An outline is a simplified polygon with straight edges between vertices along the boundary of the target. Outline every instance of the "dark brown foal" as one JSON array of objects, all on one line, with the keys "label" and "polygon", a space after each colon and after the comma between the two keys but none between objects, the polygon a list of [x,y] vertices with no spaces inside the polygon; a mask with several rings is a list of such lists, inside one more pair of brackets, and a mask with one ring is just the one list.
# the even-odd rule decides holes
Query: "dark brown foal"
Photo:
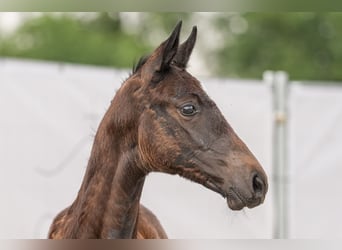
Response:
[{"label": "dark brown foal", "polygon": [[167,238],[157,218],[147,209],[139,203],[146,175],[153,171],[179,175],[202,185],[222,195],[231,209],[239,210],[245,207],[253,208],[263,202],[267,191],[267,177],[257,160],[229,125],[215,104],[203,90],[199,81],[186,71],[186,66],[196,41],[196,27],[194,27],[188,39],[179,46],[180,21],[167,40],[162,43],[150,56],[141,60],[116,94],[97,131],[87,169],[79,192],[74,202],[56,216],[50,228],[49,237],[54,239],[67,238]]}]

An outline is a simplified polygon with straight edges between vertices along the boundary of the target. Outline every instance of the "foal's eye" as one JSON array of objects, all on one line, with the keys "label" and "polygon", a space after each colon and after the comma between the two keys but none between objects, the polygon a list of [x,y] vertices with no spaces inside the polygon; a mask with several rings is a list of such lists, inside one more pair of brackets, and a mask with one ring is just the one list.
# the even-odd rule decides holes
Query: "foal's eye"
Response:
[{"label": "foal's eye", "polygon": [[198,112],[195,106],[191,104],[184,104],[186,105],[182,106],[180,110],[182,115],[187,116],[192,116],[196,114]]}]

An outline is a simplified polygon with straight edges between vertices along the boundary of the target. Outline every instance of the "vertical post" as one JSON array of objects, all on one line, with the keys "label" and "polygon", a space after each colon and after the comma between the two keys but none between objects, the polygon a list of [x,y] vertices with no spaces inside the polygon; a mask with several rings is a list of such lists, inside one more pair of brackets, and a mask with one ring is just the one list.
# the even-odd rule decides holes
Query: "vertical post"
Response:
[{"label": "vertical post", "polygon": [[264,74],[264,81],[272,86],[273,106],[273,167],[273,195],[274,203],[273,222],[274,220],[273,229],[273,238],[284,239],[288,238],[288,183],[287,152],[287,127],[288,115],[287,108],[288,86],[288,77],[287,73],[280,71],[276,72],[266,71]]}]

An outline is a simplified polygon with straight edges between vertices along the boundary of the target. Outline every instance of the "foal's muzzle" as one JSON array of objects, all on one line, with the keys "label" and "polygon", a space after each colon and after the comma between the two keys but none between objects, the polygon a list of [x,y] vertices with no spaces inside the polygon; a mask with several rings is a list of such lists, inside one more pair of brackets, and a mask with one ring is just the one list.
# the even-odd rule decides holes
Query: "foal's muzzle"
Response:
[{"label": "foal's muzzle", "polygon": [[254,173],[251,177],[247,184],[248,185],[239,185],[231,186],[228,190],[226,197],[228,206],[233,210],[240,210],[245,207],[252,208],[257,206],[263,203],[267,192],[268,187],[266,175],[263,173]]}]

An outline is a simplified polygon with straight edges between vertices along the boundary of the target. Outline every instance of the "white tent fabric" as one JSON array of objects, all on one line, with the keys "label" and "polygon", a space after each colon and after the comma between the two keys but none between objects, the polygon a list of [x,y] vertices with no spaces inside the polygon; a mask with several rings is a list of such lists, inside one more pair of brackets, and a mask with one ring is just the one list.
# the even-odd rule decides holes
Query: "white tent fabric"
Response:
[{"label": "white tent fabric", "polygon": [[342,219],[341,215],[342,207],[342,183],[341,179],[342,175],[342,90],[341,86],[333,85],[327,86],[294,84],[289,91],[291,91],[289,103],[290,114],[289,135],[289,148],[290,170],[289,180],[290,188],[290,236],[298,238],[342,238]]},{"label": "white tent fabric", "polygon": [[[77,193],[82,180],[92,144],[93,137],[100,121],[115,93],[127,76],[128,72],[105,68],[9,59],[0,59],[0,195],[2,203],[0,210],[0,238],[45,238],[50,224],[54,216],[65,207],[71,204]],[[239,212],[230,211],[225,202],[220,196],[201,186],[178,177],[161,174],[152,174],[148,176],[143,190],[142,203],[151,209],[159,218],[170,238],[272,238],[272,155],[272,101],[270,87],[259,81],[249,81],[218,79],[200,79],[209,94],[215,101],[239,136],[243,139],[262,164],[269,176],[270,189],[264,204],[254,209],[245,209]],[[294,238],[341,237],[342,231],[339,213],[342,203],[338,198],[342,189],[342,185],[339,181],[342,159],[340,154],[342,134],[340,130],[342,119],[342,88],[336,87],[327,88],[296,85],[291,88],[290,102],[291,116],[289,127],[290,131],[291,200],[290,205],[290,236]]]}]

